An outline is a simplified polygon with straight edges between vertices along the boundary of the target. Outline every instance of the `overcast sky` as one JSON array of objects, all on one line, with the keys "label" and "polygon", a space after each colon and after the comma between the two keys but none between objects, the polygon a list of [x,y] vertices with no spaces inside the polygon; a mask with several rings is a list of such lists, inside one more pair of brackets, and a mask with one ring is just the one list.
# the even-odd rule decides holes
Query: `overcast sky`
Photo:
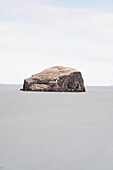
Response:
[{"label": "overcast sky", "polygon": [[0,0],[0,83],[22,84],[24,79],[36,73],[41,71],[46,68],[57,65],[61,66],[65,66],[72,67],[76,69],[81,71],[86,85],[109,85],[113,84],[113,0],[44,0]]}]

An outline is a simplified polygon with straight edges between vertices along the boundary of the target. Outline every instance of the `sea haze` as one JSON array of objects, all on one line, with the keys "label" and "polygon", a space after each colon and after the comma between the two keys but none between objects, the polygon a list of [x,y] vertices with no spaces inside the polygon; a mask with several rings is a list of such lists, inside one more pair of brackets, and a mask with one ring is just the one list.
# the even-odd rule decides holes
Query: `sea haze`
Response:
[{"label": "sea haze", "polygon": [[13,170],[113,170],[113,87],[87,87],[87,92],[85,93],[42,92],[25,92],[18,90],[22,87],[19,85],[0,85],[0,169]]}]

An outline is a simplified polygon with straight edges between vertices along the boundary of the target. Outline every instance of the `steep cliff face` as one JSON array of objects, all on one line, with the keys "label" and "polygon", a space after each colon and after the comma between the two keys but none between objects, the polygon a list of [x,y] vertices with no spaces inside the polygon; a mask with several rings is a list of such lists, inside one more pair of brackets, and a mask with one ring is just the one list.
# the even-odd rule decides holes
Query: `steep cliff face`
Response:
[{"label": "steep cliff face", "polygon": [[56,67],[53,67],[46,69],[39,73],[31,76],[31,77],[24,80],[23,90],[28,91],[49,91],[66,92],[83,92],[85,91],[84,82],[81,73],[75,69],[66,67],[58,66],[54,66]]}]

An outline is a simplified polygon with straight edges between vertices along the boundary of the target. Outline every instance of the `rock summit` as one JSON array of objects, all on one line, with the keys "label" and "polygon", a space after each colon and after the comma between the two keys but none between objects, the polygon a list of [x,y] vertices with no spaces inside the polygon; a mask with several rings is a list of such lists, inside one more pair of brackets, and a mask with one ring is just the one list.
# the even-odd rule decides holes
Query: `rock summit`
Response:
[{"label": "rock summit", "polygon": [[77,69],[72,68],[59,66],[54,66],[56,67],[53,67],[46,69],[39,73],[31,76],[31,77],[24,80],[23,89],[21,90],[28,91],[48,91],[65,92],[85,92],[84,82],[82,76],[81,72],[76,70]]}]

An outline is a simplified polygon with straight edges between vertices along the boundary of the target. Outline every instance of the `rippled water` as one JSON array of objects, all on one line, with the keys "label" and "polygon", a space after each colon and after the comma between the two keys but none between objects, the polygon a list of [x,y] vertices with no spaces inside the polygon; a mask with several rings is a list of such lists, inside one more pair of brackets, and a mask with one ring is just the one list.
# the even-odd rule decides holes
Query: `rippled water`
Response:
[{"label": "rippled water", "polygon": [[13,170],[113,170],[113,87],[87,87],[87,93],[73,93],[31,92],[24,92],[19,90],[22,86],[12,85],[0,85],[0,169]]}]

